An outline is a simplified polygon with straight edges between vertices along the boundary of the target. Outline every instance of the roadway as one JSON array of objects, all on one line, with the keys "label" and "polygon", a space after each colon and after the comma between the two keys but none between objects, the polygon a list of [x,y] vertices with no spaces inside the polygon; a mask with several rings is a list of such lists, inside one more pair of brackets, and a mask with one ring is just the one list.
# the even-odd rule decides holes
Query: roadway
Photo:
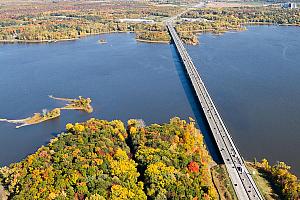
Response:
[{"label": "roadway", "polygon": [[181,40],[175,30],[173,26],[172,21],[167,21],[166,25],[178,51],[181,59],[189,76],[191,82],[193,86],[206,118],[221,155],[224,161],[225,165],[238,199],[243,200],[260,200],[264,199],[257,187],[254,181],[245,165],[244,161],[234,143],[221,117],[218,112],[216,107],[207,90],[198,72],[185,48]]},{"label": "roadway", "polygon": [[204,2],[200,2],[200,3],[193,5],[188,6],[185,10],[180,13],[179,13],[174,16],[172,16],[162,21],[163,22],[165,23],[169,21],[170,22],[175,20],[184,14],[194,9],[199,8],[205,7],[205,3]]}]

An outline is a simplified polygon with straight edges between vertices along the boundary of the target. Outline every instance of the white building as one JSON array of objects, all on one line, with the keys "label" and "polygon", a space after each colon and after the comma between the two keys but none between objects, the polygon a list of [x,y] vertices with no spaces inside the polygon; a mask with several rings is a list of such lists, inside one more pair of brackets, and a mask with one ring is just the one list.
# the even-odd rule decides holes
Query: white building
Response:
[{"label": "white building", "polygon": [[281,6],[284,8],[288,8],[293,9],[297,8],[297,3],[286,3]]},{"label": "white building", "polygon": [[297,3],[291,3],[291,8],[297,8]]}]

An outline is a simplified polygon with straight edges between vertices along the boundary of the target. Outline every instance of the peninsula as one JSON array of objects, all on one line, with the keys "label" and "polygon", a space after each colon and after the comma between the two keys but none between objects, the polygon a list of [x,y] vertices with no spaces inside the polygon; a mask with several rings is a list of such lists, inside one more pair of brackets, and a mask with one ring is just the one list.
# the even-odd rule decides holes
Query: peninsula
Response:
[{"label": "peninsula", "polygon": [[51,95],[48,96],[51,98],[57,100],[65,101],[68,102],[64,107],[60,108],[55,108],[52,110],[48,111],[47,109],[43,109],[42,113],[36,113],[31,117],[15,120],[5,119],[1,119],[0,117],[0,122],[6,122],[10,123],[17,124],[16,128],[21,128],[21,127],[40,123],[49,120],[56,118],[60,116],[61,110],[81,110],[86,112],[89,113],[93,112],[93,108],[90,104],[92,99],[88,98],[84,98],[80,96],[79,97],[78,99],[62,98],[55,97]]},{"label": "peninsula", "polygon": [[89,113],[93,112],[93,107],[89,104],[91,104],[91,99],[89,98],[84,98],[81,96],[80,95],[78,99],[63,98],[55,97],[53,95],[49,95],[50,98],[57,100],[69,102],[63,107],[59,109],[68,110],[81,110]]},{"label": "peninsula", "polygon": [[25,126],[36,124],[52,119],[56,118],[60,116],[60,109],[58,108],[56,108],[50,111],[47,111],[46,109],[41,113],[33,113],[35,114],[31,117],[26,118],[18,120],[12,120],[4,119],[0,119],[0,121],[12,123],[17,124],[16,128],[19,128]]}]

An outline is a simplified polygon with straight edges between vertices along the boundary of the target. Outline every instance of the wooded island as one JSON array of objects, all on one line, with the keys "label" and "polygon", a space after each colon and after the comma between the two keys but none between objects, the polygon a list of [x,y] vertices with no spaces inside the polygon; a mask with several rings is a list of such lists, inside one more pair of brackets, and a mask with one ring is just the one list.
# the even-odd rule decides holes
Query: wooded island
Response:
[{"label": "wooded island", "polygon": [[91,99],[89,98],[84,98],[80,96],[79,97],[78,99],[62,98],[55,97],[51,95],[48,96],[51,98],[57,100],[59,100],[69,102],[63,107],[59,108],[55,108],[52,110],[48,111],[47,109],[43,109],[43,113],[36,113],[31,117],[26,118],[24,119],[14,120],[4,119],[0,119],[0,122],[6,122],[10,123],[17,124],[16,128],[19,128],[25,126],[32,125],[36,124],[59,117],[61,113],[61,110],[81,110],[86,112],[89,113],[93,112],[93,109],[91,105]]}]

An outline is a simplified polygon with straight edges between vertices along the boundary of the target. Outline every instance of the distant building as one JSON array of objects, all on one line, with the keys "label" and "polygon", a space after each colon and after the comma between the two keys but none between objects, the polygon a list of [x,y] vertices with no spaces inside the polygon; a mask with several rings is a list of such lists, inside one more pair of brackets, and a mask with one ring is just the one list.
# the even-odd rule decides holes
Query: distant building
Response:
[{"label": "distant building", "polygon": [[297,8],[297,3],[292,3],[291,6],[291,8]]},{"label": "distant building", "polygon": [[297,3],[285,3],[281,6],[284,8],[288,8],[293,9],[297,8]]}]

